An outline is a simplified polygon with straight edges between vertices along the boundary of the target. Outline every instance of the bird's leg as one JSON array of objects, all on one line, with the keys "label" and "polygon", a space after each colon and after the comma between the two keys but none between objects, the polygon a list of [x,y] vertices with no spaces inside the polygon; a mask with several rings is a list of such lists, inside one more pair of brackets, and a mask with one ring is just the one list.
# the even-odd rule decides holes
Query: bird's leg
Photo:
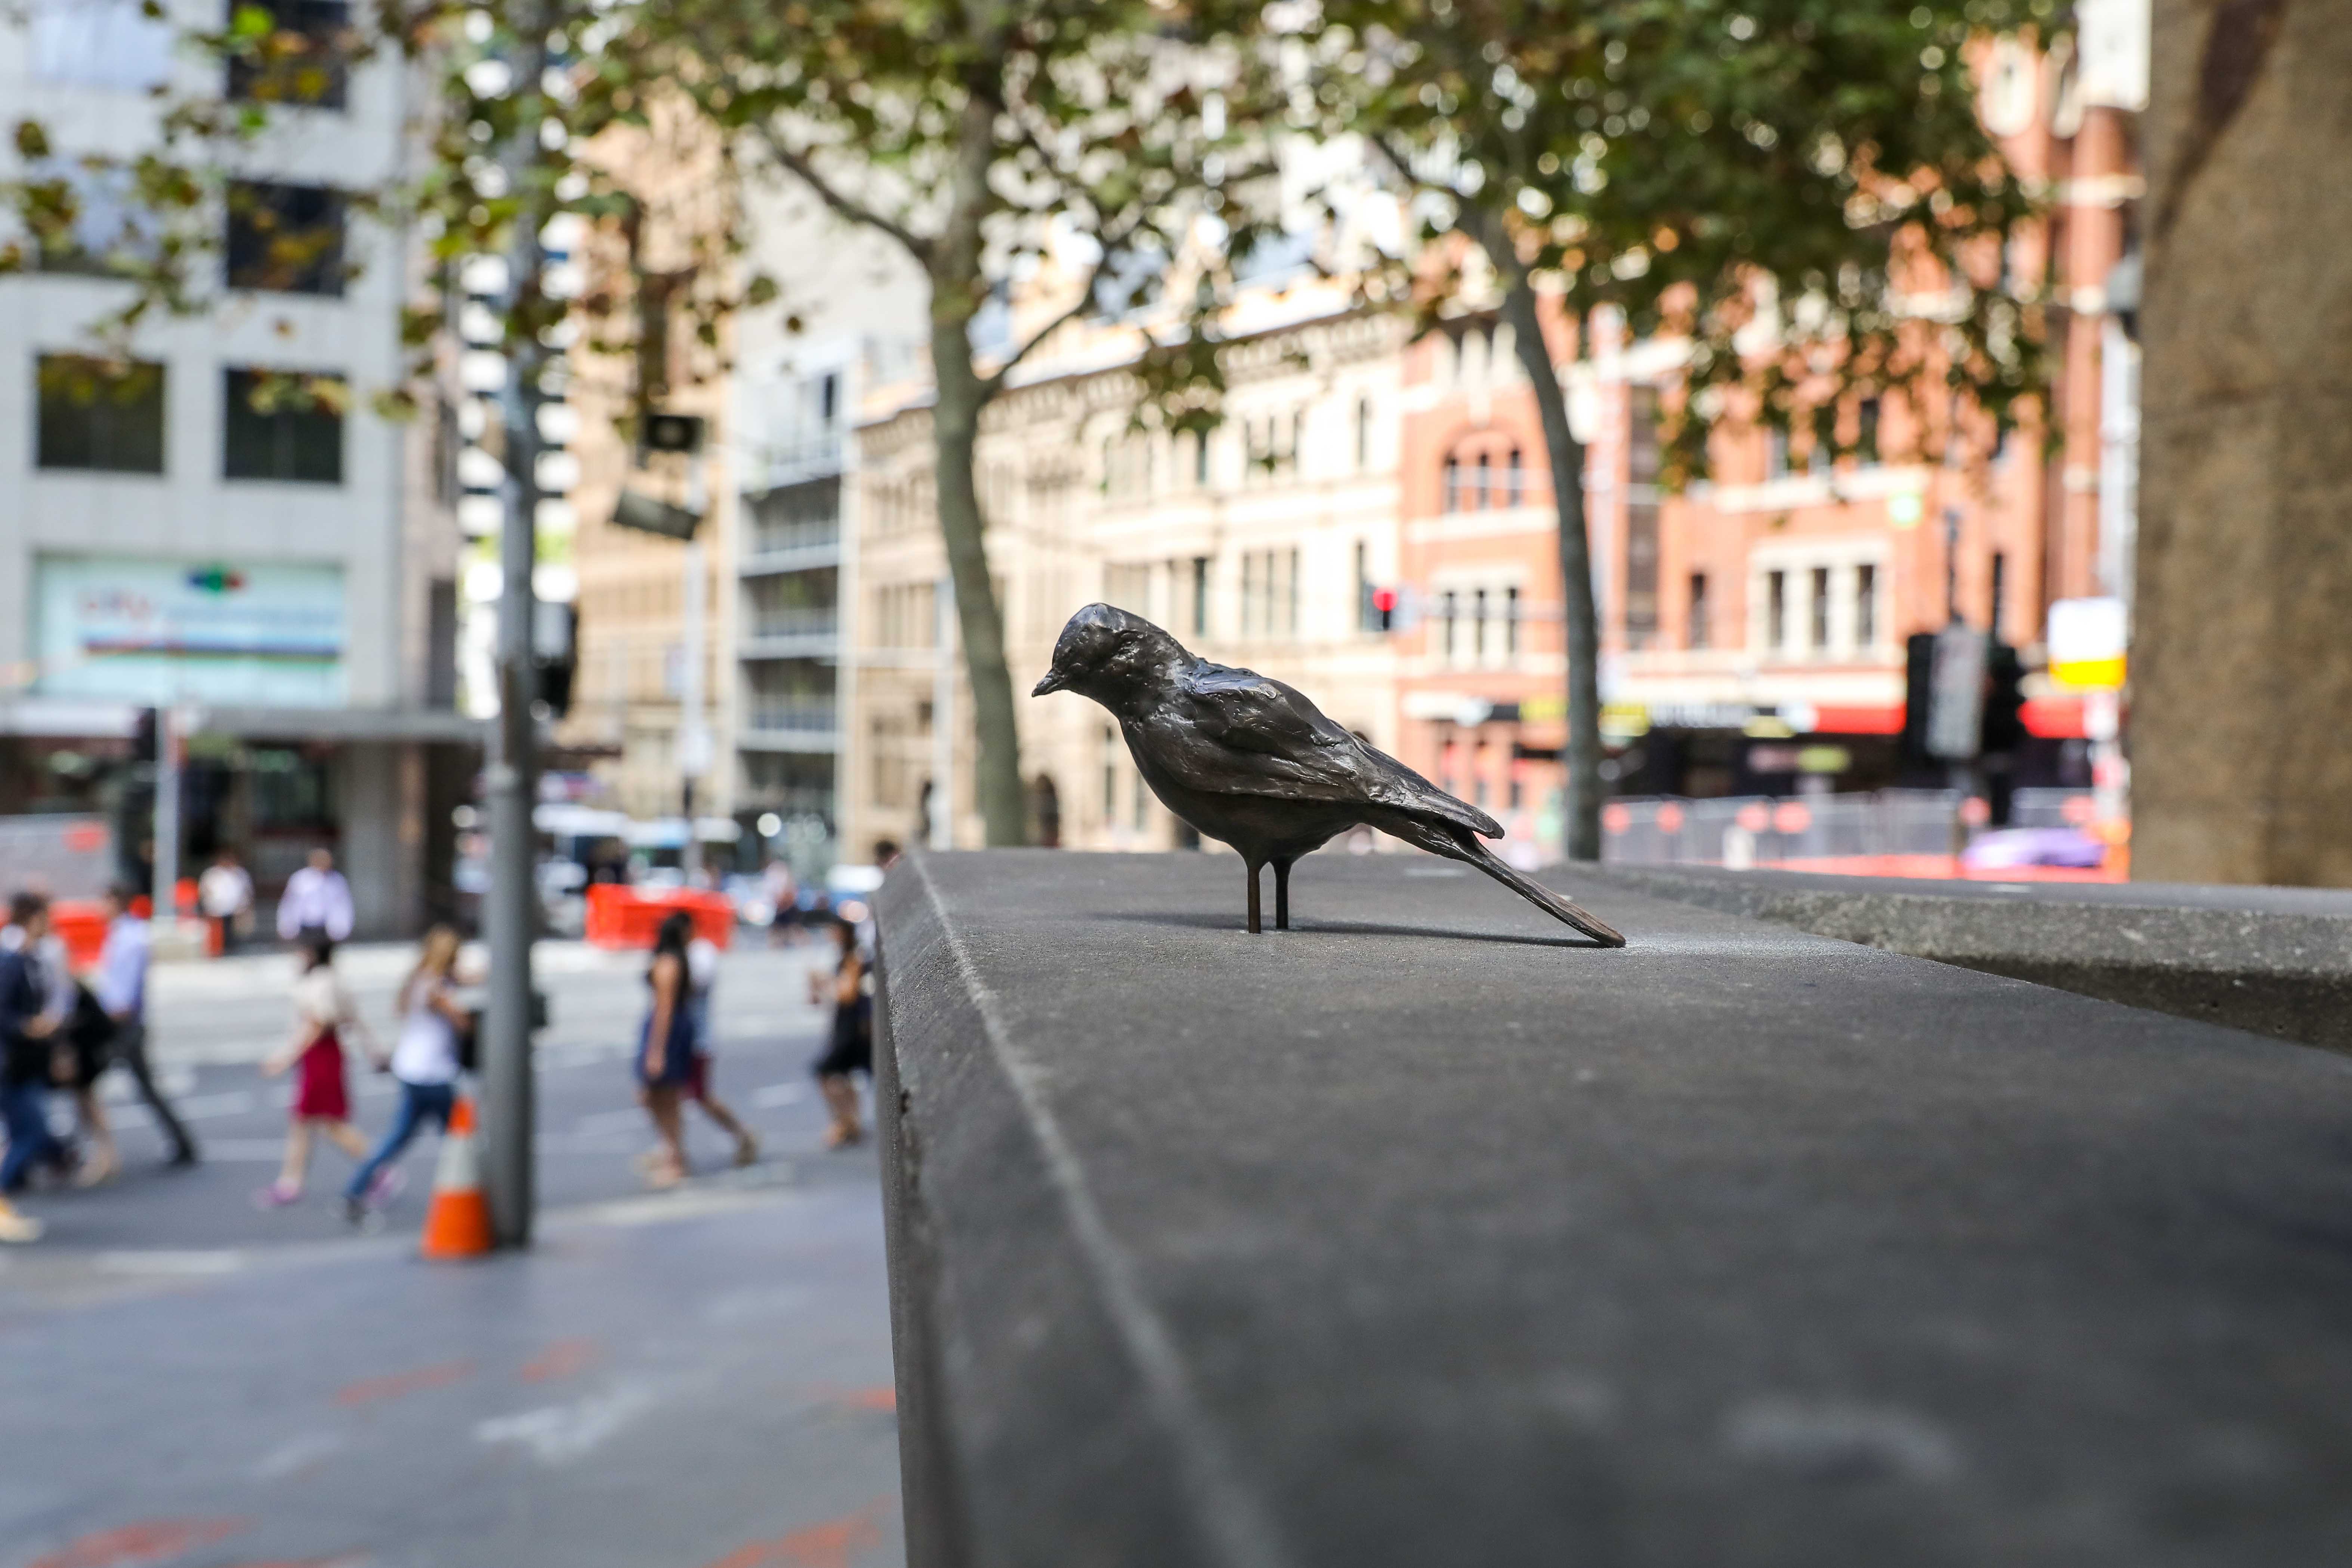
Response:
[{"label": "bird's leg", "polygon": [[1288,859],[1277,859],[1272,862],[1275,873],[1276,900],[1275,922],[1276,931],[1289,930],[1287,880],[1292,862]]},{"label": "bird's leg", "polygon": [[1247,860],[1245,867],[1247,880],[1247,931],[1251,934],[1260,934],[1262,931],[1259,877],[1260,863]]}]

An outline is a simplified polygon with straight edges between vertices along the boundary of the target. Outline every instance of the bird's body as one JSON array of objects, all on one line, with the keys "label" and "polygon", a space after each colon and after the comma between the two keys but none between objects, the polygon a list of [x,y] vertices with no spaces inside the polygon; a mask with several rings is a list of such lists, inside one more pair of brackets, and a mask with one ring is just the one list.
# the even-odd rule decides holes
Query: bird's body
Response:
[{"label": "bird's body", "polygon": [[1328,718],[1304,695],[1277,679],[1196,658],[1159,626],[1126,612],[1095,604],[1074,615],[1058,641],[1053,668],[1034,694],[1069,689],[1097,700],[1115,716],[1143,780],[1171,812],[1201,833],[1234,847],[1248,866],[1250,930],[1258,930],[1257,868],[1270,863],[1276,870],[1276,927],[1286,927],[1288,865],[1353,826],[1368,824],[1423,849],[1474,865],[1556,917],[1609,945],[1622,945],[1622,936],[1574,904],[1521,875],[1491,853],[1479,838],[1502,837],[1501,826]]}]

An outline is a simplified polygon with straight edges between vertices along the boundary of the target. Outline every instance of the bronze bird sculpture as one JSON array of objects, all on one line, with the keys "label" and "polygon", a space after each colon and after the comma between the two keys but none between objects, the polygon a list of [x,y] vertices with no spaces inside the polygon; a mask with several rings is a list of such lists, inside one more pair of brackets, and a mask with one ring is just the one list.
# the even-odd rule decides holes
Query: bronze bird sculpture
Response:
[{"label": "bronze bird sculpture", "polygon": [[1247,873],[1247,930],[1261,932],[1259,868],[1270,863],[1276,871],[1276,929],[1288,930],[1287,877],[1292,863],[1350,827],[1367,824],[1426,851],[1475,867],[1565,923],[1609,946],[1623,946],[1625,938],[1591,914],[1511,868],[1479,841],[1502,837],[1502,827],[1484,812],[1447,794],[1327,717],[1304,695],[1279,680],[1195,657],[1158,625],[1109,605],[1095,603],[1075,613],[1059,636],[1050,672],[1034,687],[1033,697],[1066,689],[1095,700],[1117,719],[1139,773],[1167,808],[1199,832],[1232,846],[1243,855]]}]

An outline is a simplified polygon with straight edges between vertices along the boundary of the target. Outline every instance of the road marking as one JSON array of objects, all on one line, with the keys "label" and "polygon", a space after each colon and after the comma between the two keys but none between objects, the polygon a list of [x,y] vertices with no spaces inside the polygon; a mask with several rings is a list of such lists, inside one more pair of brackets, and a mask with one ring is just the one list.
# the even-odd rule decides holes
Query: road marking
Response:
[{"label": "road marking", "polygon": [[100,1252],[91,1261],[93,1269],[112,1274],[192,1277],[224,1275],[242,1269],[249,1260],[247,1254],[238,1249],[140,1249]]},{"label": "road marking", "polygon": [[538,1356],[520,1369],[518,1375],[527,1382],[551,1381],[574,1375],[593,1363],[599,1355],[598,1342],[587,1337],[572,1337],[554,1341]]},{"label": "road marking", "polygon": [[253,1476],[263,1480],[283,1479],[311,1468],[322,1459],[344,1447],[347,1440],[332,1433],[316,1432],[296,1436],[270,1452],[253,1467]]},{"label": "road marking", "polygon": [[709,1564],[707,1568],[769,1568],[772,1565],[793,1564],[799,1568],[850,1568],[854,1555],[881,1543],[878,1519],[892,1500],[880,1499],[848,1515],[816,1524],[772,1541],[751,1542]]},{"label": "road marking", "polygon": [[517,1443],[530,1449],[543,1464],[561,1465],[583,1458],[612,1436],[660,1403],[653,1385],[630,1383],[569,1404],[546,1406],[482,1421],[473,1430],[477,1441],[485,1444]]},{"label": "road marking", "polygon": [[80,1536],[57,1552],[32,1560],[26,1568],[125,1568],[131,1564],[163,1562],[252,1528],[249,1519],[165,1519],[139,1521]]},{"label": "road marking", "polygon": [[257,1107],[257,1095],[251,1090],[235,1090],[192,1096],[181,1100],[175,1108],[184,1120],[201,1120],[249,1113]]},{"label": "road marking", "polygon": [[470,1360],[457,1360],[355,1381],[341,1387],[334,1396],[334,1403],[341,1405],[357,1405],[401,1397],[409,1394],[448,1384],[468,1375],[475,1368]]}]

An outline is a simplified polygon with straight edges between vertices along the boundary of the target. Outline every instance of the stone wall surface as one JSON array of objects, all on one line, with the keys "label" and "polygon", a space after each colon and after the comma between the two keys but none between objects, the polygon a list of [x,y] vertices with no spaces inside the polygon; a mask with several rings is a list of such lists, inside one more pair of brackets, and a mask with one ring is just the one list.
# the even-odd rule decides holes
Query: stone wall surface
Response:
[{"label": "stone wall surface", "polygon": [[1625,950],[1595,950],[1465,869],[1420,858],[1313,856],[1295,874],[1293,932],[1244,937],[1238,864],[1227,856],[1107,857],[1013,851],[910,858],[881,892],[882,1104],[911,1562],[920,1564],[1423,1565],[1435,1563],[2299,1565],[2351,1561],[2352,1300],[2352,1064],[2329,1053],[1754,921],[1580,876],[1560,883],[1629,935]]},{"label": "stone wall surface", "polygon": [[2155,0],[2149,113],[2140,508],[2131,700],[2135,873],[2158,880],[2352,886],[2352,640],[2345,635],[2352,593],[2352,12],[2325,0]]},{"label": "stone wall surface", "polygon": [[2352,1050],[2352,893],[2314,889],[2166,884],[2035,884],[1885,879],[1691,866],[1646,867],[1603,865],[1585,871],[1616,885],[1842,940],[2045,984],[2110,1001],[2341,1050]]}]

